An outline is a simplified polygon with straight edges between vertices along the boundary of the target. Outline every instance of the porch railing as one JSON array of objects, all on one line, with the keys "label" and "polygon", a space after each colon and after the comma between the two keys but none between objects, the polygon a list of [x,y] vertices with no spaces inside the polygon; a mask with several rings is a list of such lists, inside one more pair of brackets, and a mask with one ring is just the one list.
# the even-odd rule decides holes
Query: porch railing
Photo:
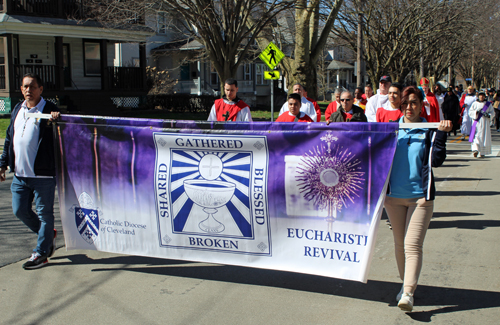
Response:
[{"label": "porch railing", "polygon": [[137,67],[107,67],[108,77],[108,89],[113,90],[139,90],[144,88],[144,82],[142,73],[141,68]]},{"label": "porch railing", "polygon": [[59,89],[56,80],[56,72],[57,66],[53,65],[14,65],[14,81],[15,89],[19,89],[22,82],[24,75],[28,73],[32,73],[37,75],[41,78],[44,83],[44,90],[55,90]]},{"label": "porch railing", "polygon": [[0,89],[6,89],[6,82],[5,69],[5,65],[0,65]]}]

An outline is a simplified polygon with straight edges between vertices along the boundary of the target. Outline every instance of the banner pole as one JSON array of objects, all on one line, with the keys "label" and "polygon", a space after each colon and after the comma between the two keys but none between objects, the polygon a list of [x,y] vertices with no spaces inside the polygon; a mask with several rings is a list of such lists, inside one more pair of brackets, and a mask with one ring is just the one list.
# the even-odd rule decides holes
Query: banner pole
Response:
[{"label": "banner pole", "polygon": [[[399,126],[400,129],[415,129],[413,128],[429,129],[433,128],[437,129],[439,127],[439,123],[400,123]],[[28,113],[26,115],[29,119],[31,117],[35,118],[46,119],[51,119],[51,114]],[[273,121],[274,106],[273,93],[273,86],[271,89],[271,121]],[[272,80],[273,84],[274,80]],[[104,118],[106,117],[101,117]]]},{"label": "banner pole", "polygon": [[271,122],[273,122],[274,116],[274,80],[271,80]]}]

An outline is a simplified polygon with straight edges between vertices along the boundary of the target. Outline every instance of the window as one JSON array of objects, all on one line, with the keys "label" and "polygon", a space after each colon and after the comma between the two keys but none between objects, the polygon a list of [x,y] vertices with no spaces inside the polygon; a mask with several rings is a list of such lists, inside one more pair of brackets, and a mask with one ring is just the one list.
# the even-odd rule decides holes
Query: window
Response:
[{"label": "window", "polygon": [[216,69],[214,68],[212,62],[210,65],[210,84],[214,86],[218,86],[219,84],[219,78]]},{"label": "window", "polygon": [[160,34],[166,34],[167,32],[167,13],[165,12],[158,12],[157,15],[157,33]]},{"label": "window", "polygon": [[190,66],[189,64],[185,64],[180,66],[180,80],[182,81],[186,81],[190,80]]},{"label": "window", "polygon": [[244,72],[244,80],[252,80],[252,76],[251,72],[252,70],[251,68],[251,64],[244,64],[243,68]]},{"label": "window", "polygon": [[100,50],[100,43],[96,42],[90,42],[84,41],[84,62],[85,76],[101,76],[101,71],[100,67],[101,63]]},{"label": "window", "polygon": [[264,77],[265,65],[263,64],[256,64],[256,84],[259,85],[268,85],[268,80],[265,80]]}]

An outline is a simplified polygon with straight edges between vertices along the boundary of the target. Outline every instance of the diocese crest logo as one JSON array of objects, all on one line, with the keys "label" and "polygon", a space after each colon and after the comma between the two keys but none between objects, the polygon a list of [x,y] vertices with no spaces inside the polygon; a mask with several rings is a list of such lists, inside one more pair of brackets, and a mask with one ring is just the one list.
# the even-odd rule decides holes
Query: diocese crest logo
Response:
[{"label": "diocese crest logo", "polygon": [[83,191],[78,198],[79,206],[74,206],[69,210],[75,213],[75,221],[78,231],[82,237],[87,243],[92,245],[98,237],[99,233],[99,210],[94,206],[94,202],[89,194]]},{"label": "diocese crest logo", "polygon": [[189,135],[154,133],[157,151],[156,164],[156,191],[158,222],[161,235],[160,246],[167,246],[240,252],[244,246],[257,254],[269,253],[270,247],[267,208],[267,169],[268,155],[266,138],[261,136]]}]

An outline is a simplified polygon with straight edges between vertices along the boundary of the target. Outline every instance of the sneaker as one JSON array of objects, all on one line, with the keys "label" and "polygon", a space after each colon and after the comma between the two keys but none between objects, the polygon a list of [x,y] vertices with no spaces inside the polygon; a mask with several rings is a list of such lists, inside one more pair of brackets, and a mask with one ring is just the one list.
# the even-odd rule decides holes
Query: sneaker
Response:
[{"label": "sneaker", "polygon": [[461,138],[461,140],[465,140],[465,135],[462,135]]},{"label": "sneaker", "polygon": [[404,284],[403,284],[399,293],[397,294],[396,298],[396,302],[399,302],[401,299],[404,292]]},{"label": "sneaker", "polygon": [[404,292],[401,298],[398,303],[398,307],[402,310],[404,311],[411,312],[413,308],[413,304],[414,300],[413,295],[412,293]]},{"label": "sneaker", "polygon": [[478,151],[473,151],[473,155],[476,159],[478,156]]},{"label": "sneaker", "polygon": [[56,249],[56,241],[57,231],[55,228],[54,231],[53,242],[51,248],[49,250],[47,258],[48,257],[52,257]]},{"label": "sneaker", "polygon": [[42,255],[36,252],[37,253],[32,253],[32,255],[30,259],[25,263],[23,264],[23,268],[26,269],[34,269],[39,268],[44,266],[48,263],[47,258],[46,256],[42,256]]}]

